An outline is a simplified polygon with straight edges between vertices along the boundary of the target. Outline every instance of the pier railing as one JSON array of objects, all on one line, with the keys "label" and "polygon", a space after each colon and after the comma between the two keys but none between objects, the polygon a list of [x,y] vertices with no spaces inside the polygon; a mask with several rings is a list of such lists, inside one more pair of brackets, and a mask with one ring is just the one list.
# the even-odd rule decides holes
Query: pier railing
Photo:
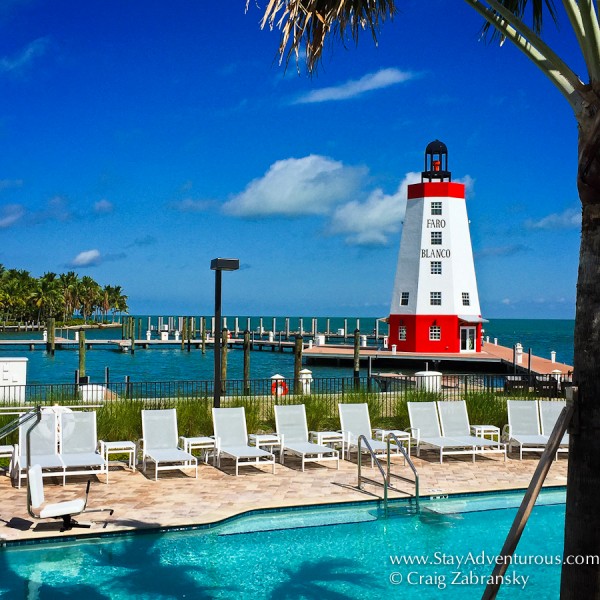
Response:
[{"label": "pier railing", "polygon": [[[249,431],[272,431],[274,427],[274,404],[305,404],[309,428],[314,430],[325,429],[339,429],[338,403],[368,402],[372,425],[404,430],[409,426],[407,402],[464,399],[467,403],[471,423],[494,425],[501,428],[507,421],[506,399],[511,398],[552,398],[562,396],[569,382],[560,382],[550,376],[527,381],[517,380],[512,376],[467,374],[436,377],[372,377],[318,378],[296,382],[292,379],[227,380],[223,382],[221,406],[245,406]],[[130,439],[140,420],[140,409],[177,408],[181,435],[212,434],[213,381],[128,382],[100,385],[54,384],[40,385],[0,386],[0,408],[23,407],[34,405],[92,405],[97,407],[99,417],[99,434],[105,431],[106,439]],[[0,427],[3,418],[0,411]]]}]

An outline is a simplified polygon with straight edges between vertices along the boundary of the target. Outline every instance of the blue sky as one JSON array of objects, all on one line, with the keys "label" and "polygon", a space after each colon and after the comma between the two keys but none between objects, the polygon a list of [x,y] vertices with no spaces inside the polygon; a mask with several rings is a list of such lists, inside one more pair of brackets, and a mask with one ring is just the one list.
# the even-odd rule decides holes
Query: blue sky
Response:
[{"label": "blue sky", "polygon": [[[223,275],[225,314],[386,316],[389,309],[405,204],[405,187],[423,167],[424,146],[436,138],[447,143],[452,176],[468,183],[467,199],[482,311],[486,317],[573,318],[581,217],[576,187],[577,130],[574,116],[558,92],[513,46],[480,42],[481,19],[460,0],[400,1],[401,13],[382,28],[376,47],[367,31],[358,44],[329,46],[316,76],[308,77],[302,65],[279,66],[277,51],[279,32],[260,29],[261,11],[252,0],[246,14],[244,0],[217,3],[182,0],[9,0],[0,9],[0,263],[39,275],[47,271],[89,274],[102,284],[122,284],[133,313],[211,314],[214,282],[209,260],[219,256],[240,258],[242,270]],[[548,23],[548,39],[581,75],[565,17],[559,32]]]}]

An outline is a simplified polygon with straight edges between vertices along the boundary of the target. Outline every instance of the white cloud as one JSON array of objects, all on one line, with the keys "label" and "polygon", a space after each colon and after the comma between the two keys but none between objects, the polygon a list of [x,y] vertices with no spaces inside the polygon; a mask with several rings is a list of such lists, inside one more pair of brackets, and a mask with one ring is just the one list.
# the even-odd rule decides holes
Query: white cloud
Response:
[{"label": "white cloud", "polygon": [[70,220],[73,216],[67,199],[61,196],[56,196],[47,201],[45,209],[31,213],[30,218],[33,223],[43,223],[49,221],[59,221],[64,222]]},{"label": "white cloud", "polygon": [[463,183],[465,186],[465,197],[469,198],[475,195],[474,189],[475,183],[475,179],[468,174],[463,177],[453,180],[457,183]]},{"label": "white cloud", "polygon": [[23,184],[23,180],[14,180],[2,179],[4,180],[0,180],[0,191],[7,189],[21,187]]},{"label": "white cloud", "polygon": [[367,92],[388,87],[411,80],[415,77],[414,73],[404,71],[394,68],[387,68],[376,72],[368,74],[357,80],[351,80],[339,85],[311,91],[297,99],[294,103],[298,104],[307,103],[315,103],[344,100],[355,98]]},{"label": "white cloud", "polygon": [[399,231],[405,215],[407,194],[407,186],[421,181],[421,173],[409,172],[405,176],[395,193],[391,195],[387,195],[380,189],[373,190],[365,202],[352,201],[336,208],[332,216],[331,233],[345,235],[347,243],[355,245],[386,245],[389,240],[389,236]]},{"label": "white cloud", "polygon": [[16,54],[10,57],[4,57],[0,58],[0,72],[11,73],[20,73],[25,69],[38,57],[44,54],[49,44],[49,39],[45,37],[34,40],[22,50]]},{"label": "white cloud", "polygon": [[507,245],[487,247],[480,249],[475,252],[475,256],[478,258],[496,257],[507,256],[512,256],[521,253],[530,251],[529,247],[523,244],[509,244]]},{"label": "white cloud", "polygon": [[94,212],[101,214],[107,214],[112,212],[114,208],[113,204],[109,201],[105,199],[101,199],[94,204]]},{"label": "white cloud", "polygon": [[581,209],[569,208],[560,213],[552,213],[538,220],[529,219],[525,222],[525,226],[530,229],[552,230],[563,229],[579,229],[581,226]]},{"label": "white cloud", "polygon": [[179,201],[174,201],[171,203],[171,207],[176,210],[182,212],[203,212],[209,209],[211,205],[211,202],[204,200],[195,200],[191,198],[187,198]]},{"label": "white cloud", "polygon": [[360,187],[367,170],[363,167],[349,167],[338,161],[320,155],[311,155],[299,159],[291,158],[278,161],[272,164],[264,176],[249,183],[244,191],[230,199],[223,207],[224,213],[242,217],[273,216],[279,215],[292,216],[319,215],[328,214],[333,206],[356,195],[356,189]]},{"label": "white cloud", "polygon": [[4,206],[0,210],[0,229],[8,228],[17,223],[25,214],[25,209],[22,205],[16,204],[9,204]]},{"label": "white cloud", "polygon": [[72,260],[71,265],[74,266],[93,266],[98,265],[101,261],[101,256],[100,252],[96,249],[81,252]]}]

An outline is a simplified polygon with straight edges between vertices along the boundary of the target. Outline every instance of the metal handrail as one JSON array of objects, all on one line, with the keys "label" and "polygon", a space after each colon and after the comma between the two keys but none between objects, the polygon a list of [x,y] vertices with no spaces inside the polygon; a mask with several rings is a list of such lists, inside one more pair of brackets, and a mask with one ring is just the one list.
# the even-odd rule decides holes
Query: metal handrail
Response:
[{"label": "metal handrail", "polygon": [[578,396],[578,387],[575,386],[568,391],[567,401],[556,422],[518,510],[499,556],[502,559],[497,561],[483,594],[481,600],[491,600],[495,599],[502,583],[504,574],[511,563],[511,559],[517,546],[540,491],[560,446],[562,439],[573,419]]},{"label": "metal handrail", "polygon": [[39,407],[30,408],[27,412],[21,414],[15,419],[0,429],[0,439],[6,437],[18,429],[21,425],[26,423],[36,416]]},{"label": "metal handrail", "polygon": [[[415,485],[415,498],[417,509],[419,505],[419,477],[416,468],[409,455],[400,442],[397,436],[393,432],[389,432],[387,438],[387,466],[388,486],[391,486],[391,477],[395,477],[398,479],[412,483]],[[407,463],[413,472],[414,476],[414,482],[400,475],[391,473],[391,439],[394,439],[397,447],[403,455],[406,463]]]},{"label": "metal handrail", "polygon": [[384,492],[384,508],[387,512],[388,496],[388,479],[381,465],[367,439],[363,434],[358,437],[358,489],[362,489],[362,481],[377,485],[381,485],[378,481],[362,476],[362,449],[361,442],[364,442],[371,456],[378,468],[382,476]]}]

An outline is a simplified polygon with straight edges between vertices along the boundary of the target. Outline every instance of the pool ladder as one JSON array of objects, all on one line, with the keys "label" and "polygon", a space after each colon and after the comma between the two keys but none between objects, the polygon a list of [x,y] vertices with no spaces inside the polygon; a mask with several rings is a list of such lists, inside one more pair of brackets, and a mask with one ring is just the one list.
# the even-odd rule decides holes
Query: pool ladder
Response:
[{"label": "pool ladder", "polygon": [[[414,496],[417,512],[419,509],[419,477],[413,462],[408,454],[395,434],[390,432],[387,437],[387,468],[385,471],[381,462],[375,454],[366,436],[360,435],[358,439],[358,488],[361,489],[364,482],[383,486],[383,494],[384,510],[387,515],[388,509],[388,488],[396,489],[391,483],[392,477],[406,482],[413,483],[415,487]],[[391,473],[391,441],[394,440],[397,448],[405,458],[405,463],[409,465],[414,475],[414,481],[397,474]],[[373,479],[366,477],[362,474],[362,453],[363,443],[371,457],[372,461],[377,467],[382,477],[383,483]]]}]

